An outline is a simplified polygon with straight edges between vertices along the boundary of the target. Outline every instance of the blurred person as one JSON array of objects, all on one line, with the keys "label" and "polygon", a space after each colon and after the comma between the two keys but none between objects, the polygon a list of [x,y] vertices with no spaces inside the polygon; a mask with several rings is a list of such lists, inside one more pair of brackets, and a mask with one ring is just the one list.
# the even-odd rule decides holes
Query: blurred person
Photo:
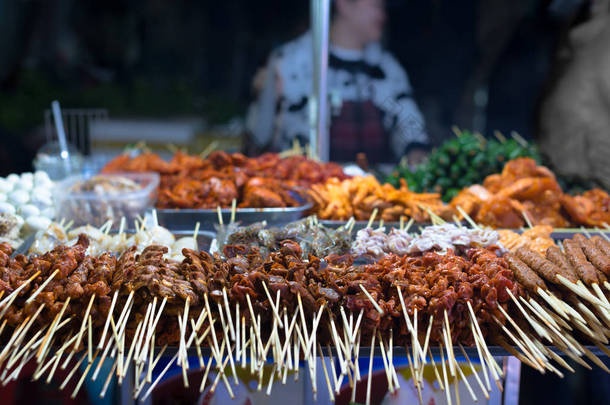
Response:
[{"label": "blurred person", "polygon": [[[386,16],[384,0],[333,0],[332,5],[332,18],[329,37],[328,84],[328,96],[330,108],[330,161],[354,161],[358,153],[365,152],[370,163],[394,162],[406,154],[412,164],[422,159],[427,149],[428,137],[425,131],[423,117],[414,99],[412,90],[407,74],[394,57],[380,45]],[[290,147],[296,138],[303,145],[309,141],[309,97],[312,91],[312,32],[308,32],[273,51],[265,68],[259,71],[252,82],[257,98],[248,110],[247,127],[251,141],[260,149],[282,150]]]},{"label": "blurred person", "polygon": [[596,181],[606,188],[610,190],[610,166],[607,161],[610,154],[610,0],[597,0],[590,2],[589,19],[573,28],[568,35],[568,46],[562,50],[564,54],[569,54],[568,60],[555,84],[542,104],[540,123],[539,145],[542,151],[550,160],[555,171],[563,176]]}]

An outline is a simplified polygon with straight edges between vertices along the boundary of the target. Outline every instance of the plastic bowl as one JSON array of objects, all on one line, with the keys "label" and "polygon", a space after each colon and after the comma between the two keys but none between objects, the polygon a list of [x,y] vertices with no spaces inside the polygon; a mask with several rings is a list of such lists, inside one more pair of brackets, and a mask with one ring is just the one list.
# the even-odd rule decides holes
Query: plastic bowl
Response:
[{"label": "plastic bowl", "polygon": [[[56,184],[54,196],[57,220],[73,221],[74,226],[89,225],[99,227],[109,220],[113,220],[112,229],[118,229],[122,216],[127,220],[126,226],[131,226],[134,220],[139,216],[143,217],[147,211],[153,208],[156,201],[159,182],[159,173],[112,173],[92,176],[72,176]],[[134,182],[137,188],[133,190],[126,190],[106,189],[101,185],[92,190],[82,191],[83,185],[94,178],[116,183],[117,178],[126,179],[128,183]]]}]

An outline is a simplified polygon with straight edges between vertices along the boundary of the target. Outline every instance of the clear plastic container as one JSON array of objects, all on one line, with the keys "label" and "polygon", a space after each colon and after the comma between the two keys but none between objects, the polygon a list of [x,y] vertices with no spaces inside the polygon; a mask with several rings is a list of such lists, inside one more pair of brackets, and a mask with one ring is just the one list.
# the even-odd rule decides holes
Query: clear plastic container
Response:
[{"label": "clear plastic container", "polygon": [[69,144],[68,149],[70,154],[69,162],[70,160],[69,171],[66,170],[65,163],[61,157],[61,152],[58,141],[54,141],[43,145],[38,152],[33,162],[33,166],[38,170],[45,171],[53,181],[58,181],[64,179],[71,175],[76,174],[81,172],[83,165],[83,157],[74,146]]},{"label": "clear plastic container", "polygon": [[74,227],[88,224],[99,227],[112,219],[112,229],[119,229],[121,218],[125,217],[127,227],[132,227],[135,219],[139,216],[143,217],[147,211],[153,208],[156,201],[159,182],[159,173],[114,173],[92,176],[79,175],[70,177],[56,184],[54,196],[56,211],[56,220],[74,221]]}]

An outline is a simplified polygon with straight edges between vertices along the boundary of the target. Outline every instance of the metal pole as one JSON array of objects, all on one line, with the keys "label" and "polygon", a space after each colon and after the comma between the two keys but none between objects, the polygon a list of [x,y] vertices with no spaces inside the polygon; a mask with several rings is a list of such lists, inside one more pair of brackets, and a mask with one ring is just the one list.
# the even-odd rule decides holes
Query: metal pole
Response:
[{"label": "metal pole", "polygon": [[330,0],[311,0],[312,27],[313,73],[313,83],[312,96],[310,99],[310,121],[312,128],[310,135],[310,143],[311,147],[316,153],[319,159],[323,161],[328,161],[329,157],[328,116],[328,100],[327,83],[328,61],[329,35],[330,9]]}]

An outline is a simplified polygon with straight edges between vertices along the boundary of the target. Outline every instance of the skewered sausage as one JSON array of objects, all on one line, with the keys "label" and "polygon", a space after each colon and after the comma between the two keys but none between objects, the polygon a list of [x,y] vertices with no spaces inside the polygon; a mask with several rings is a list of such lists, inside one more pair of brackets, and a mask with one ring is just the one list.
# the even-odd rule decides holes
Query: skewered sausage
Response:
[{"label": "skewered sausage", "polygon": [[567,278],[564,271],[559,267],[536,252],[524,246],[519,248],[515,251],[515,255],[520,259],[539,275],[549,282],[558,283],[557,276],[559,274]]},{"label": "skewered sausage", "polygon": [[552,246],[547,249],[546,254],[546,258],[553,263],[558,267],[562,269],[562,275],[567,278],[571,282],[576,283],[579,279],[579,277],[567,258],[561,251],[558,246]]},{"label": "skewered sausage", "polygon": [[567,239],[563,242],[567,258],[575,269],[581,280],[586,284],[591,284],[599,282],[595,268],[587,259],[581,248],[579,243],[573,240]]},{"label": "skewered sausage", "polygon": [[610,256],[610,241],[607,240],[597,235],[592,237],[591,237],[590,241],[591,240],[599,250],[601,250],[606,256]]},{"label": "skewered sausage", "polygon": [[504,257],[508,263],[517,281],[524,285],[528,290],[535,291],[539,288],[546,290],[547,288],[543,280],[526,264],[518,257],[514,254],[509,252],[504,254]]},{"label": "skewered sausage", "polygon": [[606,256],[596,245],[584,236],[580,234],[576,234],[573,238],[580,246],[587,258],[595,267],[606,275],[610,274],[610,257]]}]

